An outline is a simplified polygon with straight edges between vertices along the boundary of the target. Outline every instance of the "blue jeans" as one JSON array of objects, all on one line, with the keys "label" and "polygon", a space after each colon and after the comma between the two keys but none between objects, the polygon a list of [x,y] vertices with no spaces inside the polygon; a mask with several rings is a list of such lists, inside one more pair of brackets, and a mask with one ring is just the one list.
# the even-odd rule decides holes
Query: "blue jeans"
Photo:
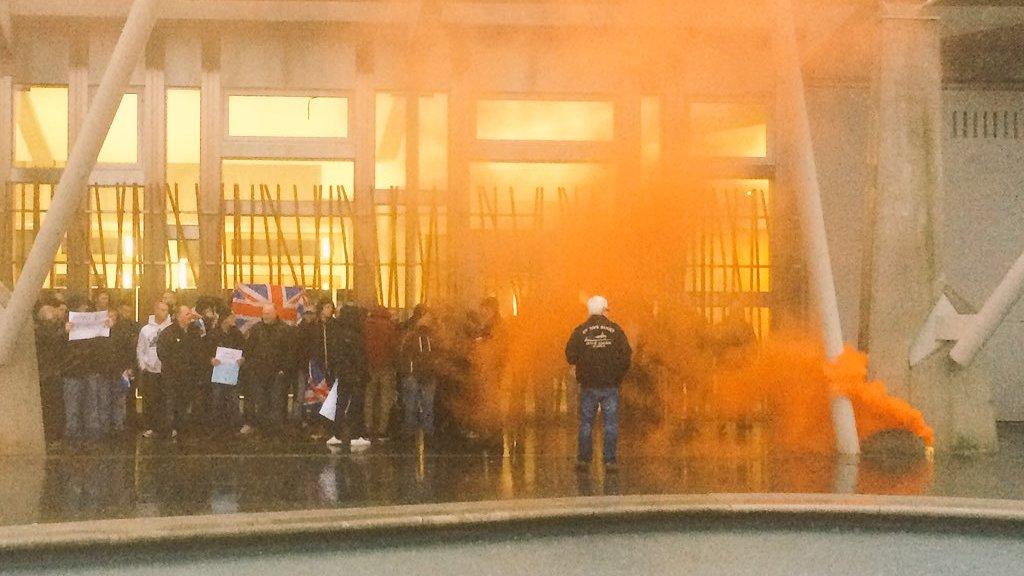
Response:
[{"label": "blue jeans", "polygon": [[593,454],[593,425],[599,406],[603,416],[604,433],[603,440],[603,458],[605,463],[616,463],[617,450],[619,389],[615,388],[580,388],[579,413],[578,456],[579,462],[591,462]]},{"label": "blue jeans", "polygon": [[434,402],[436,390],[436,381],[432,379],[419,379],[411,375],[403,377],[401,386],[404,418],[403,423],[403,432],[408,435],[415,432],[417,427],[422,428],[425,435],[432,435],[434,431]]},{"label": "blue jeans", "polygon": [[102,434],[102,420],[100,410],[107,408],[99,406],[101,379],[99,375],[92,374],[87,376],[64,376],[63,381],[63,392],[65,407],[65,439],[70,442],[79,442],[87,440],[98,440]]}]

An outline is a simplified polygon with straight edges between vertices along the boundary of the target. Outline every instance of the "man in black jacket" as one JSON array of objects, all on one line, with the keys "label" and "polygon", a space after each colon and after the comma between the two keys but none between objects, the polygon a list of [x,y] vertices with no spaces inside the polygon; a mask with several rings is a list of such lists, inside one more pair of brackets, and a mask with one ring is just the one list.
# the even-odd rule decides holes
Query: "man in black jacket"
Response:
[{"label": "man in black jacket", "polygon": [[630,367],[632,351],[627,338],[621,327],[607,317],[608,301],[599,295],[588,300],[589,319],[574,330],[566,346],[566,357],[569,364],[575,367],[576,377],[580,385],[578,451],[578,468],[583,470],[589,467],[593,452],[592,432],[594,419],[600,405],[604,425],[603,458],[607,471],[616,469],[619,388]]},{"label": "man in black jacket", "polygon": [[187,404],[187,394],[193,389],[196,376],[199,340],[199,335],[191,326],[197,315],[186,305],[180,305],[177,309],[174,322],[160,333],[157,343],[157,353],[161,366],[161,386],[167,400],[170,437],[175,439],[182,425]]},{"label": "man in black jacket", "polygon": [[270,304],[262,309],[262,320],[249,330],[245,347],[243,352],[249,376],[249,385],[247,391],[247,412],[250,405],[254,408],[256,426],[265,434],[277,434],[281,433],[286,409],[288,388],[291,381],[289,377],[292,373],[294,366],[294,351],[291,329],[279,320],[276,309]]}]

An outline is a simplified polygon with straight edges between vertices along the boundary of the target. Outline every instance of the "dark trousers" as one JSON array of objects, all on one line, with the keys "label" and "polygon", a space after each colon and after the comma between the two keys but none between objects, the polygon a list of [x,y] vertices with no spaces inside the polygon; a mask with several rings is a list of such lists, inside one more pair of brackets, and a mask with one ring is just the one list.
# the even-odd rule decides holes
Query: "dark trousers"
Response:
[{"label": "dark trousers", "polygon": [[148,430],[157,431],[161,426],[166,409],[160,384],[161,374],[142,371],[136,381],[143,399],[143,427]]},{"label": "dark trousers", "polygon": [[40,373],[40,385],[44,433],[47,442],[59,441],[64,436],[65,416],[64,393],[62,378],[57,374],[49,373]]},{"label": "dark trousers", "polygon": [[180,429],[183,423],[186,405],[183,393],[188,383],[164,374],[156,374],[144,372],[141,377],[143,382],[142,386],[144,398],[144,412],[147,428],[155,431],[160,434],[167,434]]},{"label": "dark trousers", "polygon": [[338,438],[350,438],[357,437],[362,434],[363,412],[363,383],[356,379],[339,378],[335,418],[333,426],[333,435]]},{"label": "dark trousers", "polygon": [[212,384],[209,417],[210,415],[209,426],[211,430],[219,432],[232,432],[237,431],[240,425],[241,416],[239,410],[239,397],[237,386],[218,384]]},{"label": "dark trousers", "polygon": [[605,463],[615,463],[617,455],[618,415],[619,393],[618,388],[580,388],[579,413],[578,456],[579,462],[591,462],[593,454],[593,425],[599,406],[601,411],[603,420],[603,458]]},{"label": "dark trousers", "polygon": [[[283,426],[287,404],[287,396],[290,383],[284,372],[278,372],[260,373],[255,370],[250,383],[247,397],[247,406],[253,407],[253,415],[251,419],[263,432],[279,432]],[[248,401],[250,397],[252,400],[251,405]]]}]

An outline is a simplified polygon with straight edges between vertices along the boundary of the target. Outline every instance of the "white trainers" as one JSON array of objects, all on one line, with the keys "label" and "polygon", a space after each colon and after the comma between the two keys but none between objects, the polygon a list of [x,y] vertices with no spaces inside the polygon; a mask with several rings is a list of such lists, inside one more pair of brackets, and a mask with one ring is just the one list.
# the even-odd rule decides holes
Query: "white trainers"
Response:
[{"label": "white trainers", "polygon": [[326,441],[326,444],[330,446],[335,446],[342,445],[343,441],[339,439],[335,436],[332,436],[331,438]]},{"label": "white trainers", "polygon": [[178,431],[176,430],[172,430],[171,434],[171,438],[173,439],[177,438],[178,434]]},{"label": "white trainers", "polygon": [[371,446],[371,441],[365,438],[359,437],[361,438],[352,439],[350,442],[350,447],[355,448],[365,448]]},{"label": "white trainers", "polygon": [[239,431],[239,434],[244,435],[248,435],[252,433],[253,431],[253,427],[247,424],[244,424]]},{"label": "white trainers", "polygon": [[155,432],[151,429],[147,429],[142,433],[142,437],[145,438],[152,438]]}]

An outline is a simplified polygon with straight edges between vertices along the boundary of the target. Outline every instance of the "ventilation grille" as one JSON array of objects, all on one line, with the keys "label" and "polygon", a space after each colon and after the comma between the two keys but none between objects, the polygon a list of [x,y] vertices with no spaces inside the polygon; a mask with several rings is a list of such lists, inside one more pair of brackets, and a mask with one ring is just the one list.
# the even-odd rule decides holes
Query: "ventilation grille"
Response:
[{"label": "ventilation grille", "polygon": [[1024,117],[1016,110],[953,110],[951,120],[951,131],[953,139],[1008,139],[1019,140],[1024,130],[1022,123]]}]

